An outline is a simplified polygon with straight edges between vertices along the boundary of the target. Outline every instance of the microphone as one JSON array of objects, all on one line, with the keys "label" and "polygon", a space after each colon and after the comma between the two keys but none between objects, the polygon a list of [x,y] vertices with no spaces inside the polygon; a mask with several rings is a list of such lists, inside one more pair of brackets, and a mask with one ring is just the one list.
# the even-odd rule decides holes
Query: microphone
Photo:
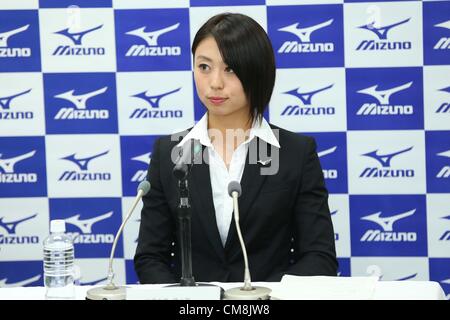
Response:
[{"label": "microphone", "polygon": [[181,255],[181,276],[180,283],[167,286],[170,287],[190,287],[197,291],[207,287],[216,287],[220,288],[220,297],[224,296],[222,288],[212,284],[197,284],[192,273],[192,258],[191,235],[191,208],[189,198],[189,190],[187,176],[193,164],[198,162],[197,154],[201,154],[202,146],[198,139],[191,139],[181,147],[173,169],[173,176],[178,180],[179,198],[179,203],[177,210],[178,226],[179,224],[178,232],[180,241]]},{"label": "microphone", "polygon": [[175,165],[173,169],[173,173],[175,177],[179,180],[186,178],[191,166],[194,162],[196,156],[202,149],[200,142],[197,140],[191,139],[182,146],[184,147],[180,147],[179,154],[175,161]]},{"label": "microphone", "polygon": [[242,193],[242,189],[240,183],[236,181],[231,181],[228,186],[228,193],[233,199],[234,216],[236,228],[238,236],[242,250],[244,261],[244,286],[242,287],[229,289],[225,291],[224,298],[228,300],[268,300],[271,292],[271,289],[264,287],[257,287],[251,285],[251,277],[249,269],[248,258],[246,249],[244,241],[242,235],[239,223],[239,215],[238,198]]},{"label": "microphone", "polygon": [[179,198],[179,204],[177,209],[177,213],[179,225],[179,230],[178,230],[181,247],[181,253],[182,275],[179,286],[196,286],[195,280],[192,274],[192,260],[191,237],[191,216],[189,200],[189,190],[187,176],[194,161],[194,159],[197,153],[202,150],[201,146],[198,140],[191,139],[184,144],[179,150],[179,154],[175,162],[175,165],[173,169],[173,175],[178,180]]},{"label": "microphone", "polygon": [[138,186],[137,191],[137,195],[134,202],[125,219],[122,223],[115,237],[111,251],[109,260],[108,277],[108,285],[88,290],[86,295],[86,299],[91,300],[125,300],[126,296],[126,291],[124,286],[117,286],[113,283],[114,273],[112,265],[115,249],[119,238],[123,230],[125,225],[131,216],[135,208],[142,197],[149,192],[151,186],[148,181],[144,180]]}]

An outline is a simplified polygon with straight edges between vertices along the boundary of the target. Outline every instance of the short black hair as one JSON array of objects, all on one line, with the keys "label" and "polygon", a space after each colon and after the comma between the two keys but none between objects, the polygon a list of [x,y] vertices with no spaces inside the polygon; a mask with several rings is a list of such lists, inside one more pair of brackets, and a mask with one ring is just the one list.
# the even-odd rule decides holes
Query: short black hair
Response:
[{"label": "short black hair", "polygon": [[196,34],[192,46],[192,54],[195,55],[196,49],[201,41],[210,36],[214,38],[224,61],[235,73],[241,82],[245,93],[250,105],[251,113],[251,120],[262,120],[262,115],[270,100],[272,94],[275,81],[275,61],[273,49],[270,39],[264,29],[254,20],[248,16],[236,13],[222,13],[212,17],[205,23],[201,27]]}]

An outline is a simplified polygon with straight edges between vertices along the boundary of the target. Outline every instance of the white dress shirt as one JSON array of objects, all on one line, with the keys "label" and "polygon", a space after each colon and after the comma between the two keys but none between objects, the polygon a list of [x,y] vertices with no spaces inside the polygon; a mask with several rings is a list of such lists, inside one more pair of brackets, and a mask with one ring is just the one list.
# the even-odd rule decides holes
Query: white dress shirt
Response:
[{"label": "white dress shirt", "polygon": [[198,139],[201,144],[207,148],[209,159],[209,165],[212,193],[215,210],[217,226],[219,231],[223,246],[225,246],[232,218],[233,210],[233,200],[228,194],[228,186],[229,182],[234,181],[240,182],[243,174],[249,144],[256,136],[279,149],[280,147],[279,143],[266,120],[263,118],[262,122],[254,121],[248,138],[236,148],[232,155],[228,170],[224,161],[221,156],[215,149],[208,134],[208,114],[206,113],[182,140],[177,146],[183,146],[185,142],[191,139]]}]

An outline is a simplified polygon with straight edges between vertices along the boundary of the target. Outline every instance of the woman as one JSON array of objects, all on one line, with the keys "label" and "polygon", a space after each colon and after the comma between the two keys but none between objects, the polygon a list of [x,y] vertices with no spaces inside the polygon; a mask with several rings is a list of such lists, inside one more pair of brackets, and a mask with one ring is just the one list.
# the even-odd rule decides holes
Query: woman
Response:
[{"label": "woman", "polygon": [[[179,283],[181,273],[180,252],[177,239],[177,207],[179,200],[177,181],[172,172],[174,165],[171,156],[173,149],[184,145],[193,139],[199,141],[203,148],[204,162],[192,166],[188,178],[192,219],[192,271],[196,281],[238,282],[243,280],[244,261],[233,219],[233,203],[227,191],[228,182],[235,180],[241,183],[242,195],[239,199],[240,224],[247,251],[252,281],[279,281],[284,274],[305,275],[337,275],[337,265],[333,229],[327,201],[328,195],[313,139],[269,125],[262,116],[272,94],[275,78],[275,64],[272,46],[263,28],[251,18],[241,14],[226,14],[213,16],[197,32],[192,47],[195,83],[198,95],[208,112],[180,141],[170,137],[163,137],[155,142],[148,178],[152,186],[151,191],[144,197],[138,243],[134,262],[140,283]],[[272,150],[269,155],[260,150]]]}]

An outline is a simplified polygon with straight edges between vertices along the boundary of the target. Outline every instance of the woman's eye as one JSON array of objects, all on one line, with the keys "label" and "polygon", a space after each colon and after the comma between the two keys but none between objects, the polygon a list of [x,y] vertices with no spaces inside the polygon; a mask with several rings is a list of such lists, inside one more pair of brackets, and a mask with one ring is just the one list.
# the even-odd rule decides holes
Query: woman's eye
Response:
[{"label": "woman's eye", "polygon": [[206,64],[201,64],[198,66],[200,70],[204,71],[209,70],[209,66]]},{"label": "woman's eye", "polygon": [[232,69],[229,67],[228,66],[225,70],[225,72],[230,73],[234,73],[233,69]]}]

